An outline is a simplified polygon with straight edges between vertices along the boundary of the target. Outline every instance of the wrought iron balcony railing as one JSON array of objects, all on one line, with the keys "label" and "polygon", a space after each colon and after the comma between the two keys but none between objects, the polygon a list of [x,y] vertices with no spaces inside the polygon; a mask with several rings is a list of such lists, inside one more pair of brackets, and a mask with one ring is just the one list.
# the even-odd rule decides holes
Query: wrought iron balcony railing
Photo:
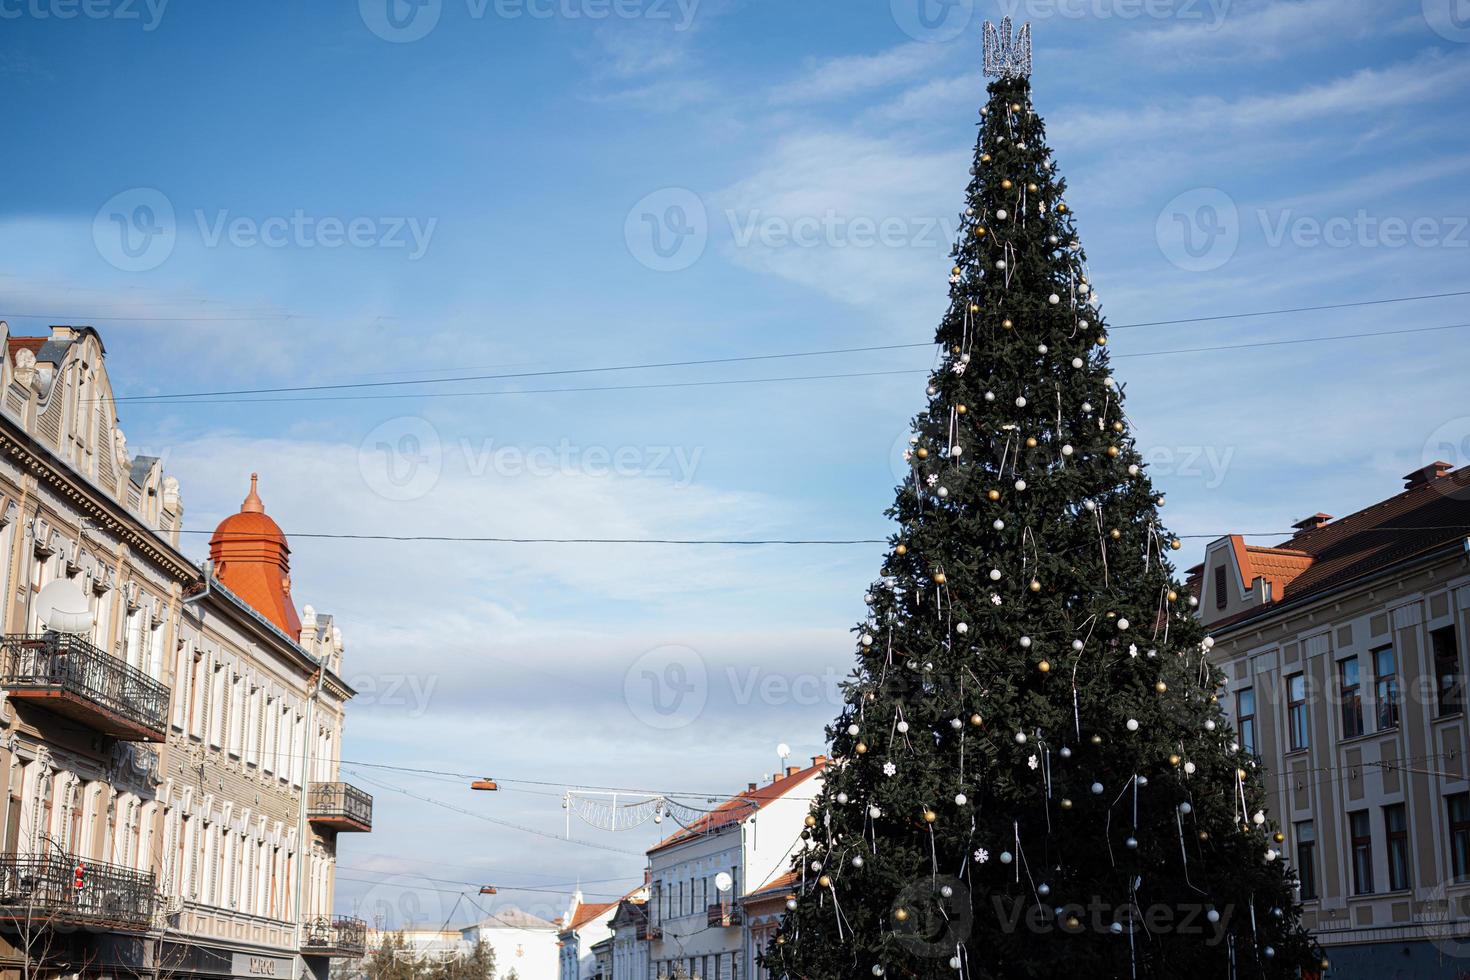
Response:
[{"label": "wrought iron balcony railing", "polygon": [[340,782],[327,783],[313,783],[310,788],[308,802],[308,818],[312,824],[334,830],[350,832],[371,832],[373,797],[348,783]]},{"label": "wrought iron balcony railing", "polygon": [[347,916],[313,918],[305,924],[302,952],[308,955],[321,955],[345,958],[360,958],[366,953],[367,927],[363,919]]},{"label": "wrought iron balcony railing", "polygon": [[169,688],[76,635],[50,632],[43,634],[8,634],[0,645],[4,660],[0,683],[12,700],[31,702],[68,717],[96,730],[126,741],[165,741],[169,695]]},{"label": "wrought iron balcony railing", "polygon": [[89,926],[127,932],[145,932],[150,928],[158,897],[154,874],[91,860],[45,854],[33,856],[0,855],[0,920],[29,928]]},{"label": "wrought iron balcony railing", "polygon": [[726,927],[740,925],[742,921],[740,909],[729,905],[716,903],[708,905],[707,914],[707,925],[711,927]]}]

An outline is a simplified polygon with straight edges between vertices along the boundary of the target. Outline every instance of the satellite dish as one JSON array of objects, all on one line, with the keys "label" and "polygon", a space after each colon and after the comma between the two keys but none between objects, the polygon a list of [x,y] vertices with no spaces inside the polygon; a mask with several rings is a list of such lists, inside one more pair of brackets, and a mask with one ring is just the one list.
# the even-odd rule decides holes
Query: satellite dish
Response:
[{"label": "satellite dish", "polygon": [[81,590],[72,580],[63,578],[52,581],[42,588],[35,598],[38,619],[45,629],[63,633],[77,634],[90,632],[94,624],[94,618],[88,600]]},{"label": "satellite dish", "polygon": [[731,891],[733,887],[733,879],[729,873],[725,872],[720,872],[715,877],[714,882],[718,891],[723,893]]},{"label": "satellite dish", "polygon": [[778,756],[784,760],[791,755],[791,749],[789,745],[785,743],[780,743],[777,748]]}]

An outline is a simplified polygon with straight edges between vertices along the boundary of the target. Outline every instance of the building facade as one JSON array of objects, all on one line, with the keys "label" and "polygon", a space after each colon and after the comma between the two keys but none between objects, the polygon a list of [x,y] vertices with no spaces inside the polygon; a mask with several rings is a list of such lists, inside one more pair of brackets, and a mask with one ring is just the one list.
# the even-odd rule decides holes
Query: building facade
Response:
[{"label": "building facade", "polygon": [[588,903],[579,889],[571,897],[567,912],[560,921],[560,929],[557,935],[559,955],[559,980],[593,980],[597,975],[597,961],[594,948],[611,937],[611,921],[618,908],[619,902]]},{"label": "building facade", "polygon": [[647,956],[652,980],[746,980],[753,973],[752,941],[747,923],[746,896],[788,870],[829,760],[818,755],[807,768],[791,766],[766,785],[750,784],[745,792],[725,801],[648,851],[650,890],[647,908],[649,947]]},{"label": "building facade", "polygon": [[1282,854],[1296,866],[1306,923],[1326,948],[1336,976],[1443,977],[1470,968],[1470,730],[1465,711],[1466,636],[1470,631],[1470,471],[1436,463],[1408,475],[1404,492],[1338,521],[1320,513],[1298,523],[1296,535],[1272,547],[1250,545],[1238,534],[1213,541],[1189,580],[1200,617],[1214,640],[1212,655],[1226,673],[1229,686],[1220,694],[1242,746],[1263,770]]},{"label": "building facade", "polygon": [[559,980],[559,962],[557,939],[558,928],[555,924],[512,906],[497,909],[480,922],[459,931],[467,947],[472,947],[477,942],[483,942],[494,952],[498,975],[506,975],[513,969],[520,980]]},{"label": "building facade", "polygon": [[291,597],[288,542],[265,511],[253,481],[241,510],[216,529],[205,568],[189,560],[179,547],[184,512],[179,485],[154,457],[130,454],[118,422],[101,339],[91,328],[56,327],[48,337],[12,337],[0,322],[0,611],[4,634],[0,673],[0,770],[8,774],[0,844],[0,968],[7,976],[118,975],[297,978],[308,972],[325,978],[331,957],[360,955],[366,936],[362,922],[331,916],[338,834],[371,829],[371,798],[337,780],[345,703],[354,693],[341,679],[342,637],[329,617],[297,610]]}]

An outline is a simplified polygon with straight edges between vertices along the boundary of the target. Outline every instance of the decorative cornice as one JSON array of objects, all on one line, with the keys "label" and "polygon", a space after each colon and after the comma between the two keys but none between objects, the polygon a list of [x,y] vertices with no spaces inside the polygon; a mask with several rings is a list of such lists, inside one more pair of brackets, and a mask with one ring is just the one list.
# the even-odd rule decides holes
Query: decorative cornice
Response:
[{"label": "decorative cornice", "polygon": [[0,450],[12,458],[20,469],[36,478],[39,486],[44,486],[73,506],[77,512],[88,519],[95,530],[110,533],[181,582],[198,580],[200,572],[196,566],[121,504],[102,493],[100,488],[90,485],[52,452],[26,433],[16,431],[11,420],[0,415]]}]

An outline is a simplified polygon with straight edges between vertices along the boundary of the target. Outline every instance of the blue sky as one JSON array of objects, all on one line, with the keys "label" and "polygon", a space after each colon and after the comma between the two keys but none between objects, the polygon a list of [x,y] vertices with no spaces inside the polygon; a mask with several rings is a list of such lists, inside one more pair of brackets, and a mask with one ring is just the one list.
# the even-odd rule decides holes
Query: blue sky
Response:
[{"label": "blue sky", "polygon": [[[260,6],[1,1],[0,315],[22,334],[59,321],[99,326],[121,394],[380,382],[925,342],[945,302],[948,238],[962,199],[980,99],[979,23],[1004,11],[992,2],[675,0],[392,0]],[[602,894],[635,883],[653,826],[617,834],[573,829],[596,847],[556,842],[416,801],[369,778],[554,835],[565,828],[560,785],[595,784],[731,793],[774,769],[781,741],[800,759],[817,753],[880,547],[778,548],[366,543],[295,539],[296,598],[337,616],[347,637],[348,677],[364,691],[350,718],[347,759],[546,782],[473,798],[458,780],[359,768],[351,778],[378,794],[376,833],[343,841],[338,906],[392,923],[462,916],[448,879],[548,888],[497,897],[551,916],[568,881]],[[1109,321],[1119,324],[1469,290],[1470,12],[1450,1],[1012,0],[1003,10],[1034,23],[1036,91]],[[396,397],[371,400],[120,404],[131,448],[161,454],[182,482],[189,527],[206,530],[237,506],[255,469],[267,507],[288,531],[615,537],[883,537],[897,444],[922,400],[922,376],[931,356],[922,348],[815,358],[437,385],[435,391],[524,393],[430,398],[417,386],[311,392]],[[1315,510],[1341,515],[1394,492],[1402,474],[1434,458],[1470,463],[1464,331],[1135,359],[1147,351],[1470,323],[1464,297],[1307,314],[1115,330],[1116,365],[1176,533],[1276,530]],[[869,376],[747,385],[537,394],[526,389],[817,375]]]}]

